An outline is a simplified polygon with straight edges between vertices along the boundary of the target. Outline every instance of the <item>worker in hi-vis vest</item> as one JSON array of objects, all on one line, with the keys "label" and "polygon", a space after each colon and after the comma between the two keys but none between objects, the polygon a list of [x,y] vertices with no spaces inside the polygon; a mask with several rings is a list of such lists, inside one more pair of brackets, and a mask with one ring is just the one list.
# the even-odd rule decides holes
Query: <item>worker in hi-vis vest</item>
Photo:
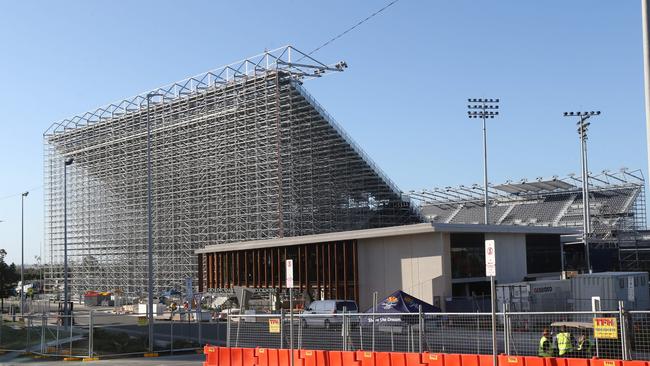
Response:
[{"label": "worker in hi-vis vest", "polygon": [[549,330],[545,328],[543,332],[542,336],[539,342],[538,356],[541,357],[551,357],[553,356],[552,345],[552,341],[550,338],[550,334]]},{"label": "worker in hi-vis vest", "polygon": [[573,340],[571,334],[567,330],[565,326],[562,326],[560,332],[556,336],[557,348],[559,356],[567,356],[573,352]]}]

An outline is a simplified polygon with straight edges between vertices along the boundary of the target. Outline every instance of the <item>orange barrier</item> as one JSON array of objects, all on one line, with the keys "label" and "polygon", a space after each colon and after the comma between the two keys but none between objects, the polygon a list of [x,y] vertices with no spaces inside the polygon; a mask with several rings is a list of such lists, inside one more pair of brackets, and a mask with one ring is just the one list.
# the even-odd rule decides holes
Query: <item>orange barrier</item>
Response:
[{"label": "orange barrier", "polygon": [[300,358],[304,360],[304,366],[327,366],[326,362],[325,351],[317,350],[300,350]]},{"label": "orange barrier", "polygon": [[494,361],[493,360],[493,355],[484,355],[480,354],[482,355],[478,355],[479,361],[479,365],[482,366],[493,366]]},{"label": "orange barrier", "polygon": [[405,353],[406,362],[407,366],[426,366],[426,364],[422,363],[422,354],[418,353]]},{"label": "orange barrier", "polygon": [[215,346],[209,346],[205,345],[203,350],[205,355],[206,355],[206,360],[203,364],[203,366],[217,366],[218,362],[219,348]]},{"label": "orange barrier", "polygon": [[622,361],[623,366],[650,366],[650,362],[642,361]]},{"label": "orange barrier", "polygon": [[479,363],[479,359],[478,355],[474,354],[461,354],[461,365],[464,366],[481,366]]},{"label": "orange barrier", "polygon": [[589,359],[571,358],[565,358],[567,366],[590,366],[590,361]]},{"label": "orange barrier", "polygon": [[[294,350],[294,366],[492,366],[492,355],[461,354],[380,352],[358,351]],[[203,349],[206,359],[202,366],[290,366],[290,351],[286,349],[219,347],[206,345]],[[498,366],[650,366],[650,362],[644,361],[625,361],[619,360],[546,357],[498,355]]]},{"label": "orange barrier", "polygon": [[624,361],[618,360],[599,359],[593,358],[590,362],[590,366],[622,366]]},{"label": "orange barrier", "polygon": [[422,356],[422,362],[427,365],[430,366],[445,366],[444,360],[444,356],[443,354],[433,353],[423,353]]},{"label": "orange barrier", "polygon": [[531,356],[525,356],[524,359],[524,364],[527,366],[546,366],[546,362],[545,358],[541,357]]},{"label": "orange barrier", "polygon": [[353,351],[327,351],[327,358],[328,366],[359,366],[362,364],[356,360],[356,353]]},{"label": "orange barrier", "polygon": [[462,366],[461,358],[461,354],[444,354],[444,365],[447,366]]},{"label": "orange barrier", "polygon": [[525,361],[523,356],[515,356],[503,355],[499,355],[498,358],[498,365],[501,366],[523,366],[525,365]]},{"label": "orange barrier", "polygon": [[360,361],[360,365],[363,366],[375,366],[375,352],[365,351],[357,351],[357,361]]}]

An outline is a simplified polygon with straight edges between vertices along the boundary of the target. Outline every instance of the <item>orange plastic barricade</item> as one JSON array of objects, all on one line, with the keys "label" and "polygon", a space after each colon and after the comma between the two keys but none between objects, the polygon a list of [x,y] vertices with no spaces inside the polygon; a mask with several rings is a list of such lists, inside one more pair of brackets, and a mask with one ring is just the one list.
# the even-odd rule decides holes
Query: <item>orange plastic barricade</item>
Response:
[{"label": "orange plastic barricade", "polygon": [[565,366],[568,364],[566,363],[567,359],[565,358],[564,358],[549,357],[545,358],[546,363],[544,364],[547,366]]},{"label": "orange plastic barricade", "polygon": [[[498,365],[501,366],[524,366],[525,364],[524,357],[520,356],[500,355],[498,357]],[[588,363],[587,366],[589,366]]]},{"label": "orange plastic barricade", "polygon": [[[313,350],[300,350],[300,358],[304,360],[304,366],[326,366],[325,351],[317,350],[319,351]],[[257,365],[260,366],[262,365]]]},{"label": "orange plastic barricade", "polygon": [[243,353],[242,348],[235,348],[231,347],[230,350],[230,366],[246,366],[244,365],[243,364]]},{"label": "orange plastic barricade", "polygon": [[614,360],[602,359],[592,358],[590,364],[592,366],[621,366],[623,365],[623,361],[619,360]]},{"label": "orange plastic barricade", "polygon": [[407,366],[423,366],[428,365],[423,363],[422,362],[422,357],[420,353],[405,353],[406,362]]},{"label": "orange plastic barricade", "polygon": [[444,365],[447,366],[462,366],[461,355],[459,354],[444,354]]},{"label": "orange plastic barricade", "polygon": [[217,366],[219,358],[218,359],[219,352],[219,348],[215,346],[210,346],[206,345],[205,347],[204,345],[204,353],[206,357],[206,361],[203,364],[203,366]]},{"label": "orange plastic barricade", "polygon": [[359,361],[361,366],[375,366],[375,354],[374,352],[364,351],[357,351],[357,361]]},{"label": "orange plastic barricade", "polygon": [[[279,361],[279,352],[282,350],[274,349],[266,349],[267,358],[268,362],[268,366],[280,366]],[[258,361],[259,363],[259,358]]]},{"label": "orange plastic barricade", "polygon": [[623,366],[648,366],[648,362],[644,361],[640,361],[636,360],[638,361],[622,361]]},{"label": "orange plastic barricade", "polygon": [[257,359],[255,355],[255,349],[253,348],[243,348],[242,351],[242,358],[243,366],[254,366],[258,364]]},{"label": "orange plastic barricade", "polygon": [[260,366],[269,366],[269,361],[268,357],[269,355],[269,351],[265,348],[259,348],[259,347],[255,349],[255,355],[257,358],[257,365]]},{"label": "orange plastic barricade", "polygon": [[225,347],[221,347],[219,348],[218,357],[218,365],[225,365],[229,366],[231,363],[231,357],[230,348]]},{"label": "orange plastic barricade", "polygon": [[566,358],[566,365],[569,366],[590,366],[590,361],[589,359],[571,358]]},{"label": "orange plastic barricade", "polygon": [[375,352],[374,357],[375,355],[375,360],[376,366],[406,366],[402,356],[402,361],[400,364],[399,361],[401,353],[379,352]]},{"label": "orange plastic barricade", "polygon": [[356,361],[356,353],[353,351],[328,351],[327,354],[328,366],[360,366],[360,362]]},{"label": "orange plastic barricade", "polygon": [[493,361],[493,355],[489,354],[491,355],[478,355],[479,361],[479,365],[482,366],[493,366],[494,362]]},{"label": "orange plastic barricade", "polygon": [[542,357],[532,356],[525,356],[524,358],[524,362],[526,366],[546,366],[546,358]]},{"label": "orange plastic barricade", "polygon": [[430,366],[445,366],[444,361],[444,356],[443,354],[433,353],[426,353],[426,352],[422,354],[422,362],[427,365]]},{"label": "orange plastic barricade", "polygon": [[479,362],[479,358],[478,355],[474,354],[461,354],[461,365],[464,366],[480,366]]}]

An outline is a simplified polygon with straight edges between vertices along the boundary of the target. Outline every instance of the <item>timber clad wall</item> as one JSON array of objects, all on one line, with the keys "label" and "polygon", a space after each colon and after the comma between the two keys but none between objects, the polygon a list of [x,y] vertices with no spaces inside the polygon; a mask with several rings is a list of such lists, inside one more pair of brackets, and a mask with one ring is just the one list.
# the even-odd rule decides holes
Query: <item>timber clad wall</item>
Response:
[{"label": "timber clad wall", "polygon": [[358,273],[357,242],[352,240],[326,243],[320,243],[280,247],[211,253],[203,254],[203,258],[199,257],[199,263],[203,264],[205,271],[205,276],[200,280],[201,288],[208,290],[241,286],[255,288],[284,288],[286,276],[285,269],[285,261],[291,258],[294,262],[294,286],[296,290],[301,292],[309,290],[315,299],[346,299],[358,301]]}]

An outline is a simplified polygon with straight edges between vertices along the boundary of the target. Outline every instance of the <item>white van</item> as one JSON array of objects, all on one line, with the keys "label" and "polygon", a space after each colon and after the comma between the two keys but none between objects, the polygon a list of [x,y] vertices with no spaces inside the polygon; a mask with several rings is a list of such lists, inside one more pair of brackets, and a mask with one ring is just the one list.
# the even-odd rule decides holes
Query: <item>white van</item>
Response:
[{"label": "white van", "polygon": [[[356,302],[349,300],[319,300],[311,303],[307,309],[303,313],[302,322],[303,326],[320,326],[328,329],[333,325],[338,325],[342,324],[342,315],[344,307],[347,313],[358,313],[358,308]],[[358,318],[350,318],[351,324],[358,324]]]}]

